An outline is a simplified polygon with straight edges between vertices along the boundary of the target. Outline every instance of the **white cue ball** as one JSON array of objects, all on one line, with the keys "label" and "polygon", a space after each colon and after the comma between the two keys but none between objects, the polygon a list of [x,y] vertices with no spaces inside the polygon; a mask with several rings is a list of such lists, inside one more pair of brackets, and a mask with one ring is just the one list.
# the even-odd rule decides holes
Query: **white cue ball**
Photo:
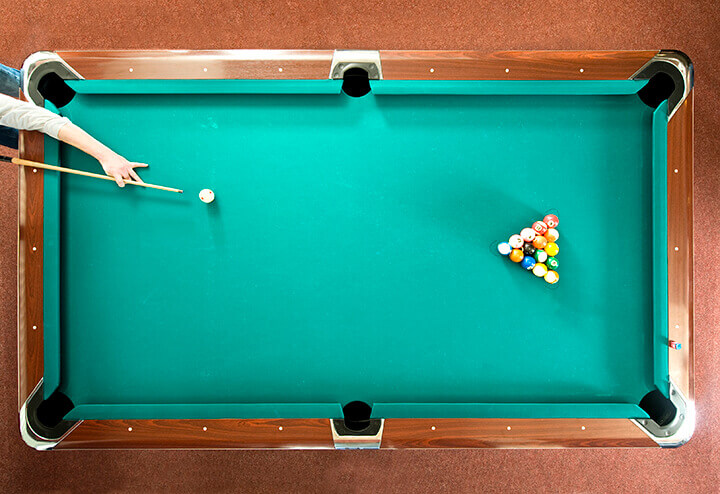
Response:
[{"label": "white cue ball", "polygon": [[199,196],[200,200],[205,203],[210,203],[214,201],[215,197],[214,193],[212,190],[208,189],[204,189],[200,191]]}]

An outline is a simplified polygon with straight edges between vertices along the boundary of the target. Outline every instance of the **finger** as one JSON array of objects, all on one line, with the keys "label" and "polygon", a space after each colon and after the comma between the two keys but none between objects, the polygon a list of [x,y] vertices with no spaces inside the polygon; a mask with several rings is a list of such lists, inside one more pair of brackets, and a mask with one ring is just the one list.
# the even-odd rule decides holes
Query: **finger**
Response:
[{"label": "finger", "polygon": [[130,176],[136,181],[141,183],[145,183],[143,181],[136,172],[132,169],[130,169],[129,172]]},{"label": "finger", "polygon": [[114,177],[117,184],[121,188],[125,186],[122,175],[119,173],[118,172],[114,172],[112,176]]},{"label": "finger", "polygon": [[146,163],[134,162],[130,164],[133,168],[138,167],[142,167],[144,168],[150,166]]}]

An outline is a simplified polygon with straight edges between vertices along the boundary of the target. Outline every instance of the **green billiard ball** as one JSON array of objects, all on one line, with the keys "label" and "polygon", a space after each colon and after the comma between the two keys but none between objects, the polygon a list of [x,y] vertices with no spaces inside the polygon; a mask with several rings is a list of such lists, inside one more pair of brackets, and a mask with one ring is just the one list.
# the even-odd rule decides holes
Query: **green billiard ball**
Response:
[{"label": "green billiard ball", "polygon": [[547,261],[548,257],[547,253],[543,250],[541,249],[537,249],[534,254],[535,260],[539,263],[544,263]]},{"label": "green billiard ball", "polygon": [[547,266],[552,270],[556,270],[558,268],[559,264],[558,260],[554,257],[549,257],[546,262]]}]

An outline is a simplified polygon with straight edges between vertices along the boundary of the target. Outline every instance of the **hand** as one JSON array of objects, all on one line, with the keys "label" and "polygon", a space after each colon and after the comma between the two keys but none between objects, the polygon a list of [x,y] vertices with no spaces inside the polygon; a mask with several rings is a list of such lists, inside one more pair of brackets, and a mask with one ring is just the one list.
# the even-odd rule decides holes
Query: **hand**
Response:
[{"label": "hand", "polygon": [[139,167],[141,168],[148,167],[147,163],[131,162],[114,152],[111,152],[108,157],[99,160],[102,167],[107,175],[114,177],[116,182],[119,187],[124,187],[125,185],[124,179],[131,179],[142,183],[143,181],[138,175],[134,169]]}]

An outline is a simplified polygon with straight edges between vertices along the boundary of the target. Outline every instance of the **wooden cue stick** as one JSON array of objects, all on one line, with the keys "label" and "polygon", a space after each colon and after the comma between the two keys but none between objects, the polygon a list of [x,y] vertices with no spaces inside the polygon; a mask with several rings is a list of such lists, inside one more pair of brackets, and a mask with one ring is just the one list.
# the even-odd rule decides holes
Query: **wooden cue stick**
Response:
[{"label": "wooden cue stick", "polygon": [[[58,166],[46,164],[18,158],[12,158],[11,162],[17,165],[50,170],[89,177],[105,180],[115,181],[115,178],[105,175],[82,171]],[[134,181],[135,180],[123,179],[124,183],[144,187],[179,193],[183,193],[183,190],[174,188],[151,184]]]}]

